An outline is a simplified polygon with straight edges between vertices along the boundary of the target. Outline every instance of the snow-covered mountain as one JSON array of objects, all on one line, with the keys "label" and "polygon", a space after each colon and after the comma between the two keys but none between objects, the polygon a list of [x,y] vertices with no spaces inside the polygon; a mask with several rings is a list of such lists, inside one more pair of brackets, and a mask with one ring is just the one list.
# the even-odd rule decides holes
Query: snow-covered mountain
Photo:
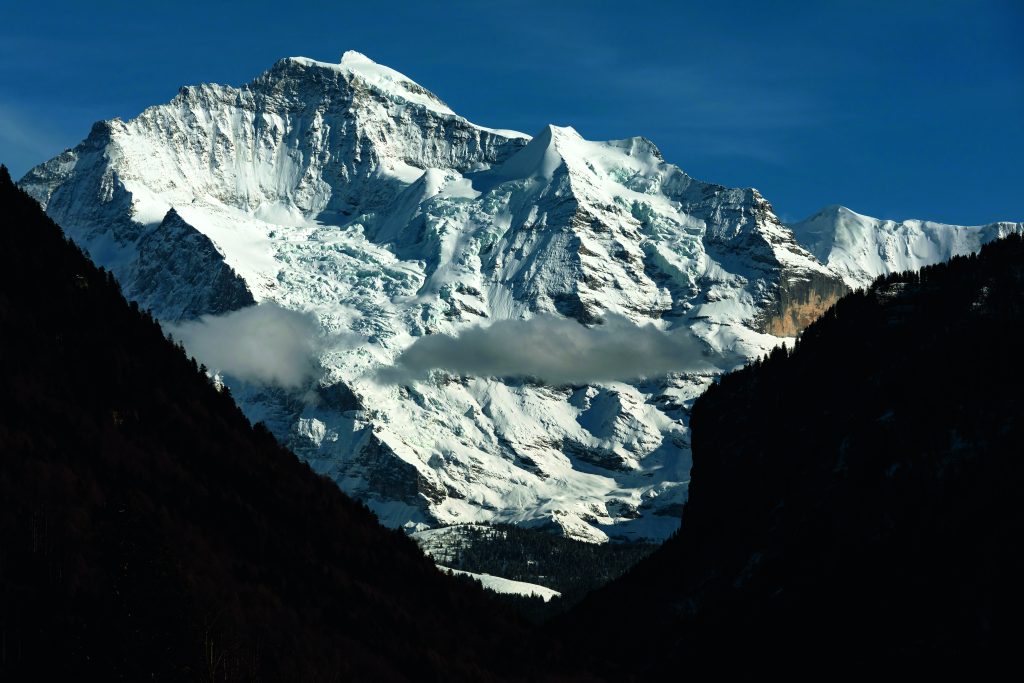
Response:
[{"label": "snow-covered mountain", "polygon": [[[133,120],[98,122],[83,143],[30,171],[20,182],[98,263],[114,271],[126,292],[169,324],[265,302],[313,315],[327,335],[317,347],[319,371],[302,387],[271,386],[229,374],[224,378],[250,418],[262,420],[316,469],[371,506],[386,524],[416,529],[460,522],[506,522],[552,528],[582,540],[665,537],[677,527],[690,472],[687,408],[718,372],[760,354],[798,331],[858,281],[825,249],[814,219],[798,226],[809,252],[755,189],[732,189],[696,180],[665,160],[649,139],[588,142],[571,128],[548,126],[535,136],[478,126],[455,114],[438,97],[399,73],[349,51],[337,65],[289,57],[243,87],[208,85],[183,88],[171,102],[148,109]],[[399,381],[381,381],[378,369],[388,367],[418,340],[502,321],[570,318],[591,326],[610,316],[672,335],[693,333],[707,351],[708,367],[649,379],[565,385],[440,371]]]},{"label": "snow-covered mountain", "polygon": [[852,288],[866,287],[878,276],[894,272],[919,269],[957,256],[978,252],[982,245],[1011,233],[1024,233],[1024,223],[999,222],[981,226],[957,226],[919,220],[896,221],[882,220],[861,215],[841,206],[832,205],[805,220],[790,225],[798,241],[835,272]]}]

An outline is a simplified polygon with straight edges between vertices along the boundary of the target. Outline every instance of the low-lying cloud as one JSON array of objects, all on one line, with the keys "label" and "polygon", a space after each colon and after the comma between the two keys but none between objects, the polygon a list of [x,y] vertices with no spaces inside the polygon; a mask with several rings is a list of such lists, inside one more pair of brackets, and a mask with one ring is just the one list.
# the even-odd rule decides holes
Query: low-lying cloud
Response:
[{"label": "low-lying cloud", "polygon": [[242,381],[294,389],[304,385],[321,371],[318,359],[320,353],[326,346],[326,339],[320,324],[312,314],[286,309],[271,301],[217,316],[205,315],[196,320],[168,326],[169,333],[184,345],[189,353],[212,370],[225,373]]},{"label": "low-lying cloud", "polygon": [[462,375],[529,378],[552,384],[581,384],[606,381],[623,381],[711,367],[711,363],[702,344],[687,331],[664,332],[652,326],[637,326],[624,317],[609,315],[603,324],[587,328],[574,320],[550,316],[542,316],[527,320],[503,320],[487,326],[467,329],[457,336],[433,335],[421,337],[399,355],[394,366],[378,372],[378,379],[387,382],[400,382],[426,376],[430,370],[443,370]]}]

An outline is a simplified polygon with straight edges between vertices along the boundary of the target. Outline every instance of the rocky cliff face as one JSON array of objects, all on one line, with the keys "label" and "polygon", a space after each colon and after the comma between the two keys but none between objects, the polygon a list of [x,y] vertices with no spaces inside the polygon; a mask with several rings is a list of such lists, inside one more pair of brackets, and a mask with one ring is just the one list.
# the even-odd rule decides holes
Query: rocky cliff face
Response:
[{"label": "rocky cliff face", "polygon": [[[264,422],[314,467],[369,504],[387,524],[417,528],[459,522],[500,521],[557,529],[581,539],[663,538],[676,529],[690,469],[687,409],[716,373],[763,353],[797,331],[846,289],[843,280],[801,246],[757,190],[727,188],[697,180],[665,161],[653,143],[641,137],[592,143],[570,128],[548,126],[534,137],[471,124],[410,79],[357,53],[346,53],[338,65],[291,57],[239,89],[211,84],[184,88],[171,102],[148,109],[134,120],[101,122],[81,145],[34,169],[20,182],[82,247],[117,275],[127,293],[170,322],[266,301],[315,315],[328,338],[347,341],[325,345],[317,361],[324,372],[296,391],[224,378],[250,417]],[[441,372],[385,383],[375,374],[422,337],[540,315],[564,317],[595,326],[611,314],[670,334],[695,334],[707,353],[707,370],[632,381],[563,385]]]},{"label": "rocky cliff face", "polygon": [[851,290],[833,277],[825,277],[815,273],[804,277],[788,278],[785,274],[780,280],[773,305],[766,309],[763,328],[766,333],[779,337],[795,337],[805,328],[817,319],[844,295]]},{"label": "rocky cliff face", "polygon": [[191,319],[204,314],[221,314],[256,303],[246,284],[225,262],[210,239],[183,220],[172,207],[155,228],[140,235],[136,243],[137,257],[131,272],[122,274],[122,281],[142,307],[160,310],[166,320]]}]

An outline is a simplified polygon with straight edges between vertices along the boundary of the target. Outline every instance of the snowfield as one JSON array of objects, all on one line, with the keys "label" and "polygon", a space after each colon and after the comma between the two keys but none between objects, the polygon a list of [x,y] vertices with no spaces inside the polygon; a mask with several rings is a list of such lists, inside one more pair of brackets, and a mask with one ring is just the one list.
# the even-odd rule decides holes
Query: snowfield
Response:
[{"label": "snowfield", "polygon": [[858,214],[842,206],[830,206],[808,219],[790,226],[799,241],[844,279],[851,288],[866,288],[876,277],[894,272],[914,270],[961,255],[977,253],[984,244],[1012,233],[1022,233],[1022,223],[1003,222],[980,226],[957,226],[918,220],[901,221],[881,220]]},{"label": "snowfield", "polygon": [[528,597],[540,597],[547,603],[554,597],[562,596],[558,591],[540,585],[484,574],[480,574],[437,565],[440,570],[456,575],[467,576],[476,580],[485,588],[497,593],[521,595]]}]

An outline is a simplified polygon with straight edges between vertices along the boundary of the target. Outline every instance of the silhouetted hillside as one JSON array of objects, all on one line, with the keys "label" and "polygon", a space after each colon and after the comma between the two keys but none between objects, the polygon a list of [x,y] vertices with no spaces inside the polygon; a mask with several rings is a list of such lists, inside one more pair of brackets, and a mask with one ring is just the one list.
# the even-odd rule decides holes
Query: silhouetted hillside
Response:
[{"label": "silhouetted hillside", "polygon": [[696,670],[751,675],[773,670],[815,672],[829,678],[851,672],[976,670],[1011,660],[1020,648],[1024,528],[1020,491],[1024,485],[1024,395],[1021,332],[1024,327],[1024,240],[1012,237],[985,247],[980,255],[878,280],[869,290],[848,295],[803,334],[794,352],[778,349],[765,360],[726,376],[695,403],[692,416],[694,468],[681,530],[656,553],[552,626],[552,632],[571,633],[592,622],[643,625],[619,630],[619,645],[589,666],[617,675],[637,678]]},{"label": "silhouetted hillside", "polygon": [[250,426],[227,392],[219,392],[149,316],[125,302],[111,276],[93,267],[2,170],[0,180],[0,473],[0,677],[4,680],[325,680],[486,680],[501,676],[537,679],[536,657],[561,675],[586,669],[608,680],[667,680],[714,670],[719,677],[781,669],[833,678],[858,670],[883,675],[903,666],[917,673],[992,665],[1015,655],[1021,633],[1024,516],[1020,504],[1024,402],[1020,336],[1024,320],[1024,241],[1015,237],[985,247],[981,255],[878,281],[870,290],[848,296],[806,331],[792,354],[779,349],[765,360],[724,378],[695,403],[692,419],[694,459],[691,492],[680,533],[626,575],[547,627],[547,640],[534,637],[473,583],[443,577],[405,536],[379,528],[373,515],[280,447],[264,429]]},{"label": "silhouetted hillside", "polygon": [[525,671],[529,659],[522,633],[475,584],[443,577],[406,536],[380,528],[373,515],[280,447],[265,429],[251,427],[226,391],[219,392],[149,316],[126,303],[110,275],[95,268],[26,195],[14,188],[5,168],[0,173],[0,409],[0,678],[7,680],[453,680],[490,679],[488,671]]}]

